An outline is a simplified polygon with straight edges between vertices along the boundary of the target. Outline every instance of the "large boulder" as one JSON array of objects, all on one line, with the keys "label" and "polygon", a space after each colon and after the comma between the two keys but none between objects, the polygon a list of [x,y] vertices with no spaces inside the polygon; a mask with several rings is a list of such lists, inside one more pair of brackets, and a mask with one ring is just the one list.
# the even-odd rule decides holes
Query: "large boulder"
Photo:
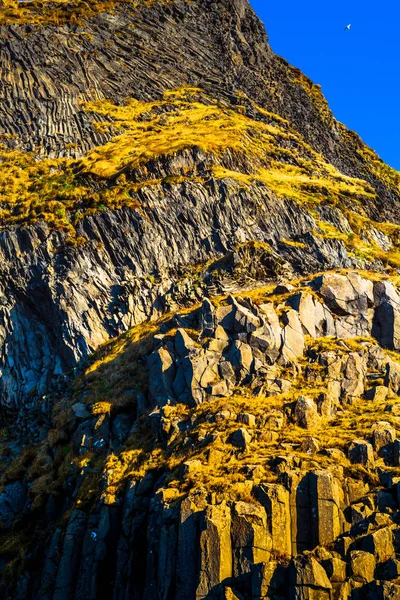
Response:
[{"label": "large boulder", "polygon": [[309,473],[309,479],[310,501],[312,524],[312,538],[314,546],[326,546],[335,540],[341,534],[341,513],[340,509],[341,491],[337,481],[329,471],[320,470]]},{"label": "large boulder", "polygon": [[372,282],[363,278],[356,272],[350,272],[346,275],[342,275],[334,273],[327,273],[317,278],[314,282],[314,286],[319,292],[328,308],[335,314],[339,316],[345,316],[352,315],[357,317],[362,314],[367,315],[368,309],[373,307],[374,303],[374,291]]},{"label": "large boulder", "polygon": [[170,402],[175,402],[175,397],[172,388],[176,373],[176,368],[173,355],[167,346],[161,346],[152,353],[148,359],[149,379],[149,398],[153,405],[158,405],[162,406]]},{"label": "large boulder", "polygon": [[296,361],[303,356],[305,347],[305,340],[302,326],[297,312],[293,310],[290,310],[283,313],[282,320],[284,327],[282,335],[282,356],[285,361],[289,362]]},{"label": "large boulder", "polygon": [[304,396],[300,396],[296,402],[294,412],[294,417],[297,424],[301,427],[308,429],[312,429],[319,426],[321,422],[321,419],[319,415],[315,404],[313,400]]},{"label": "large boulder", "polygon": [[349,458],[352,464],[360,464],[368,468],[374,468],[374,456],[373,449],[372,445],[365,440],[358,439],[351,442],[349,449]]},{"label": "large boulder", "polygon": [[291,563],[289,575],[289,600],[331,600],[331,595],[332,585],[329,580],[325,570],[312,555],[295,557]]},{"label": "large boulder", "polygon": [[373,581],[375,577],[376,562],[373,554],[363,551],[359,550],[350,552],[349,562],[352,576],[355,581],[363,584],[367,584]]},{"label": "large boulder", "polygon": [[250,443],[252,438],[248,431],[244,428],[240,428],[232,433],[230,439],[232,444],[242,450],[245,450]]},{"label": "large boulder", "polygon": [[396,438],[396,430],[392,427],[390,423],[383,421],[379,421],[373,425],[372,444],[375,450],[378,454],[391,460],[393,457],[393,444]]},{"label": "large boulder", "polygon": [[313,338],[324,336],[335,335],[335,327],[333,318],[329,310],[310,293],[302,291],[292,295],[288,300],[287,304],[297,311],[305,335],[309,335]]},{"label": "large boulder", "polygon": [[367,552],[371,553],[376,559],[377,563],[383,563],[393,557],[395,552],[394,548],[393,535],[394,531],[392,526],[384,527],[362,538],[362,549]]}]

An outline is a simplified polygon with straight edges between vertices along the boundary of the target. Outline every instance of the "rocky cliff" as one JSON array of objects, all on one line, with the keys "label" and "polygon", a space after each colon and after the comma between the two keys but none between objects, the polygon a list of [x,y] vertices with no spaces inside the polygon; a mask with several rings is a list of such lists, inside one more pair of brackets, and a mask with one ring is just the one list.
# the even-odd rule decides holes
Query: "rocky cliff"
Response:
[{"label": "rocky cliff", "polygon": [[399,176],[332,116],[319,87],[272,52],[263,27],[246,0],[148,0],[20,3],[0,0],[0,138],[0,407],[4,427],[1,432],[0,543],[1,595],[8,599],[164,599],[350,599],[400,598],[399,471],[400,313]]}]

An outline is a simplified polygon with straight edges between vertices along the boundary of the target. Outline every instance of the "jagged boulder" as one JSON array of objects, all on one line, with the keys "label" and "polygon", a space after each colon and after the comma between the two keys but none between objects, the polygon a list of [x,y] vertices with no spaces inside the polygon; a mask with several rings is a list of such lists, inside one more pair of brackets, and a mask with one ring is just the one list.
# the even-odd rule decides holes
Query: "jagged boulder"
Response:
[{"label": "jagged boulder", "polygon": [[378,563],[383,563],[390,559],[394,554],[393,531],[393,526],[388,527],[384,527],[362,538],[362,549],[367,552],[373,555]]},{"label": "jagged boulder", "polygon": [[373,448],[371,444],[364,440],[354,440],[349,447],[349,457],[350,461],[354,464],[360,464],[366,467],[372,468],[375,464],[374,457]]},{"label": "jagged boulder", "polygon": [[241,428],[232,433],[231,438],[230,438],[233,445],[243,450],[245,450],[250,443],[252,438],[246,428]]},{"label": "jagged boulder", "polygon": [[289,600],[331,600],[331,594],[332,586],[324,569],[312,555],[295,557],[292,562],[290,567],[289,592]]},{"label": "jagged boulder", "polygon": [[175,402],[175,396],[172,389],[173,384],[176,374],[176,368],[174,360],[170,350],[166,346],[162,346],[151,354],[148,360],[148,367],[151,374],[149,378],[149,394],[150,400],[153,404],[162,406],[168,402]]},{"label": "jagged boulder", "polygon": [[364,551],[358,550],[350,552],[349,562],[352,576],[355,581],[363,584],[367,584],[373,581],[375,576],[376,561],[372,553]]},{"label": "jagged boulder", "polygon": [[332,542],[339,536],[342,531],[341,526],[340,511],[341,493],[340,486],[330,472],[321,470],[309,473],[309,486],[311,513],[312,523],[311,521],[313,546],[321,545],[325,546]]},{"label": "jagged boulder", "polygon": [[294,413],[294,417],[295,421],[298,425],[307,429],[312,429],[320,425],[321,419],[319,415],[315,404],[313,400],[304,396],[300,396],[297,400],[295,406]]},{"label": "jagged boulder", "polygon": [[396,438],[396,432],[389,422],[381,421],[373,424],[372,443],[374,449],[378,454],[387,458],[392,461],[393,458],[393,444]]},{"label": "jagged boulder", "polygon": [[333,335],[335,334],[335,326],[333,318],[329,310],[310,293],[306,292],[298,292],[290,297],[287,302],[297,313],[305,335],[308,335],[314,338]]},{"label": "jagged boulder", "polygon": [[277,562],[272,560],[266,563],[258,563],[252,567],[251,589],[252,593],[252,600],[257,600],[261,599],[285,597],[287,589],[287,581],[286,583],[287,573],[285,567]]},{"label": "jagged boulder", "polygon": [[290,310],[283,313],[282,320],[284,326],[282,334],[282,356],[287,362],[296,361],[304,355],[305,344],[304,335],[301,323],[299,319],[298,314],[295,310]]},{"label": "jagged boulder", "polygon": [[374,288],[372,282],[363,278],[356,272],[350,272],[346,275],[342,275],[334,273],[328,273],[319,277],[314,281],[314,285],[322,297],[325,303],[332,312],[338,316],[361,315],[367,315],[368,309],[374,307]]}]

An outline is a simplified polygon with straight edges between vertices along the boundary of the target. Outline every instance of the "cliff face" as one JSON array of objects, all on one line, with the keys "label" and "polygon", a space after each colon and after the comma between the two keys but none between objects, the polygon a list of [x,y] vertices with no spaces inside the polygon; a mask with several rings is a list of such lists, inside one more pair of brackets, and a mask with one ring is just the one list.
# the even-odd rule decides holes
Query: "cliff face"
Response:
[{"label": "cliff face", "polygon": [[[79,11],[74,23],[62,11],[27,8],[2,13],[0,100],[5,108],[0,117],[4,144],[1,156],[5,171],[1,194],[3,230],[0,237],[1,279],[4,297],[1,313],[1,404],[17,408],[47,391],[50,379],[62,377],[100,344],[169,304],[165,298],[191,265],[199,265],[234,250],[237,244],[254,240],[270,243],[300,274],[333,267],[397,265],[397,228],[370,223],[370,219],[397,221],[398,175],[382,164],[357,138],[334,120],[318,87],[270,52],[264,29],[246,2],[208,2],[131,3],[83,21]],[[127,131],[127,148],[139,148],[134,160],[127,152],[119,156],[118,132]],[[118,104],[135,97],[130,116]],[[282,244],[283,239],[306,245],[308,259],[301,248]],[[156,131],[161,133],[150,151],[146,144]],[[178,130],[196,132],[186,141]],[[188,90],[174,96],[170,90],[181,86]],[[147,121],[147,138],[138,136]],[[27,181],[20,177],[20,169],[27,173]],[[125,211],[109,212],[126,204]],[[214,135],[218,128],[227,136]],[[366,243],[375,250],[365,252]]]},{"label": "cliff face", "polygon": [[24,3],[0,0],[0,228],[0,402],[4,427],[1,438],[0,539],[1,596],[16,599],[232,599],[291,598],[328,599],[397,598],[400,594],[398,515],[400,321],[399,176],[332,116],[319,87],[272,52],[263,27],[246,0],[146,0]]}]

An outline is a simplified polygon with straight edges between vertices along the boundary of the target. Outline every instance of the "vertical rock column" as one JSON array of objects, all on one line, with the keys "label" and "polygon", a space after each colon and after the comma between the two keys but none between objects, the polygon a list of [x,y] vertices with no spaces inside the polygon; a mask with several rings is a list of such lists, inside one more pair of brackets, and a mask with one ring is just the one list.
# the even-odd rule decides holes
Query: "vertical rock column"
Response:
[{"label": "vertical rock column", "polygon": [[289,493],[282,484],[263,484],[258,487],[257,492],[257,497],[266,510],[268,518],[268,527],[272,540],[272,551],[281,555],[291,556],[291,521],[289,499]]},{"label": "vertical rock column", "polygon": [[339,488],[331,473],[324,471],[316,471],[309,474],[310,497],[312,524],[312,542],[314,547],[320,545],[324,546],[335,540],[341,534],[340,507]]},{"label": "vertical rock column", "polygon": [[231,518],[230,509],[225,503],[218,505],[208,506],[205,512],[202,531],[200,535],[200,574],[199,583],[196,594],[196,600],[200,600],[206,597],[211,597],[210,592],[221,583],[231,578],[233,573],[232,564],[231,527]]}]

